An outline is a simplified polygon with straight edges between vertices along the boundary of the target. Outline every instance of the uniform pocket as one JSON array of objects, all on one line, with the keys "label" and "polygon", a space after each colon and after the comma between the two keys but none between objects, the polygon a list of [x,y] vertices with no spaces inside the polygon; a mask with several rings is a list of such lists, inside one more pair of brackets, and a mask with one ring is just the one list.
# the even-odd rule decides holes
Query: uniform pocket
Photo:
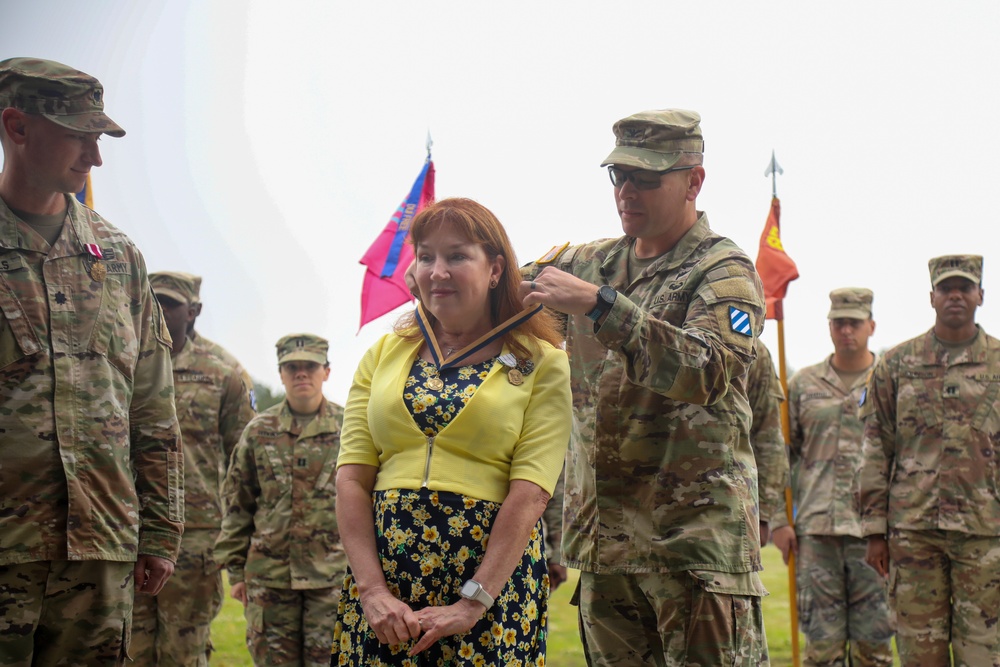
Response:
[{"label": "uniform pocket", "polygon": [[245,611],[245,616],[248,628],[258,635],[264,632],[264,608],[252,601],[248,601]]},{"label": "uniform pocket", "polygon": [[107,358],[109,362],[131,381],[138,354],[138,338],[131,299],[121,283],[117,280],[109,278],[104,284],[99,311],[90,342],[90,350]]},{"label": "uniform pocket", "polygon": [[30,323],[24,310],[4,276],[0,273],[0,369],[5,368],[23,358],[41,352],[41,345]]}]

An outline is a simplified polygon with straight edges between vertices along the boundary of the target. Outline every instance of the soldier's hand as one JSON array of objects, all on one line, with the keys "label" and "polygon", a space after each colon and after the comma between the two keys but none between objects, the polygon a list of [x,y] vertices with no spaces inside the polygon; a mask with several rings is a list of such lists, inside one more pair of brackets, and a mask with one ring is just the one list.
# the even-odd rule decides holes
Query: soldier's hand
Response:
[{"label": "soldier's hand", "polygon": [[167,559],[142,553],[137,559],[134,570],[135,593],[149,595],[157,595],[174,571],[174,563]]},{"label": "soldier's hand", "polygon": [[405,603],[397,598],[386,588],[382,588],[364,593],[361,600],[364,613],[370,627],[375,633],[380,643],[391,645],[400,644],[419,637],[421,632],[420,622],[411,608]]},{"label": "soldier's hand", "polygon": [[883,577],[887,577],[889,568],[889,552],[886,539],[884,535],[873,535],[868,537],[865,562]]},{"label": "soldier's hand", "polygon": [[797,539],[793,527],[785,525],[775,529],[771,535],[771,539],[775,545],[781,552],[784,563],[788,564],[790,554],[798,554]]},{"label": "soldier's hand", "polygon": [[462,599],[457,602],[446,606],[434,606],[426,607],[416,612],[419,624],[423,634],[413,648],[409,651],[408,655],[412,656],[430,647],[441,638],[468,632],[480,620],[487,610],[481,603],[466,599]]},{"label": "soldier's hand", "polygon": [[525,308],[540,303],[557,311],[568,314],[583,315],[594,309],[597,304],[597,295],[599,287],[553,267],[547,265],[536,277],[533,281],[522,281],[518,291]]},{"label": "soldier's hand", "polygon": [[241,602],[244,609],[247,607],[248,601],[245,582],[238,582],[233,584],[230,591],[230,597]]},{"label": "soldier's hand", "polygon": [[567,568],[553,561],[548,561],[548,567],[550,583],[550,591],[554,592],[561,584],[567,580],[568,575]]}]

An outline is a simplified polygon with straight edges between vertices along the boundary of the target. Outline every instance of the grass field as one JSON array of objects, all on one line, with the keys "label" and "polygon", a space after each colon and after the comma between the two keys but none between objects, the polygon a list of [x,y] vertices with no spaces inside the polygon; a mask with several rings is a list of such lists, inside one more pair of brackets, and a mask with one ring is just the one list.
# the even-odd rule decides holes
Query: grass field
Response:
[{"label": "grass field", "polygon": [[[790,614],[787,571],[776,548],[769,546],[763,550],[764,571],[762,577],[771,595],[764,600],[765,624],[772,665],[779,667],[792,665]],[[577,631],[576,609],[568,603],[576,581],[575,571],[570,580],[556,591],[550,609],[549,626],[548,663],[554,667],[584,667],[585,663]],[[245,624],[240,604],[231,598],[227,596],[222,612],[212,625],[212,639],[216,649],[211,663],[220,667],[240,667],[252,664],[244,643]],[[804,639],[800,639],[800,647],[804,648]]]}]

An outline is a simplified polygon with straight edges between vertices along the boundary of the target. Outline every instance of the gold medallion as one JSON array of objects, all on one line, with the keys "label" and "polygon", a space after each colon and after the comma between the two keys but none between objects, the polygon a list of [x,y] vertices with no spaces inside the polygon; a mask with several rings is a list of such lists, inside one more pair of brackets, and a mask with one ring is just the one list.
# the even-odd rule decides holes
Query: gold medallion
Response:
[{"label": "gold medallion", "polygon": [[423,382],[424,387],[433,391],[440,391],[444,388],[444,384],[440,377],[428,378],[424,383]]},{"label": "gold medallion", "polygon": [[96,259],[90,266],[89,273],[92,279],[97,283],[103,282],[107,274],[107,269],[104,263]]},{"label": "gold medallion", "polygon": [[508,377],[510,384],[515,386],[519,386],[523,384],[523,375],[517,368],[513,368],[508,371]]}]

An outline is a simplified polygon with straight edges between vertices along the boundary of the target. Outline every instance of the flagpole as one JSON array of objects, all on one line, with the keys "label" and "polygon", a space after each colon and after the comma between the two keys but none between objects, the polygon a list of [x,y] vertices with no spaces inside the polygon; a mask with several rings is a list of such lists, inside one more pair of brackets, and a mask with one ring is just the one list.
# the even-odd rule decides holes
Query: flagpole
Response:
[{"label": "flagpole", "polygon": [[[781,418],[783,435],[786,444],[791,442],[790,431],[790,418],[789,414],[784,330],[783,299],[774,302],[774,315],[777,322],[778,334],[778,349],[779,377],[785,399],[781,405]],[[788,559],[789,599],[793,666],[800,667],[800,660],[795,553],[790,550]],[[776,183],[776,175],[783,174],[783,170],[776,160],[775,150],[772,150],[772,157],[764,175],[772,175],[772,199],[777,200]],[[791,487],[787,485],[784,492],[788,525],[794,530],[793,499]]]},{"label": "flagpole", "polygon": [[[790,550],[788,560],[789,596],[792,654],[794,667],[800,667],[800,657],[797,600],[796,567],[795,553]],[[775,301],[774,307],[777,318],[779,376],[784,396],[788,397],[783,311],[783,300]],[[781,405],[781,418],[782,430],[786,444],[790,442],[790,421],[788,401],[784,400]],[[784,491],[786,516],[788,525],[794,530],[793,501],[791,486],[786,486]]]}]

